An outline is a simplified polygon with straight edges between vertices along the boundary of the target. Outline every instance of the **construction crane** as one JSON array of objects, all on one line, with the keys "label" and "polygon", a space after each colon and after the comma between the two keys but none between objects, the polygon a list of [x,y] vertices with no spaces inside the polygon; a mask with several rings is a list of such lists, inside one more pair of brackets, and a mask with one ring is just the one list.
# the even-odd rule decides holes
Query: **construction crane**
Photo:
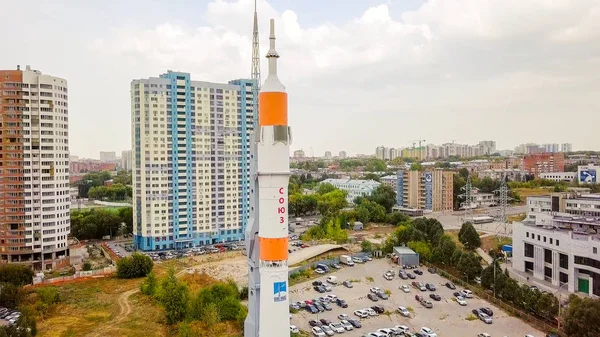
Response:
[{"label": "construction crane", "polygon": [[419,144],[419,148],[422,147],[422,144],[427,141],[423,139],[419,139],[417,140],[412,140],[409,142],[412,142],[413,146],[413,150],[415,147],[417,141]]}]

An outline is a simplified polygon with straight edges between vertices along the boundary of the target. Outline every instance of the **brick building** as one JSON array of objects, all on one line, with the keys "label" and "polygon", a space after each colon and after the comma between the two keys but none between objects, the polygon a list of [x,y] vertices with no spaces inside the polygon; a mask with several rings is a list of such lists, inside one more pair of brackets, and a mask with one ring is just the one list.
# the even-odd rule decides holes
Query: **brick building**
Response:
[{"label": "brick building", "polygon": [[565,158],[563,153],[540,153],[536,154],[532,154],[524,156],[523,161],[523,170],[527,173],[533,174],[537,178],[540,173],[560,172],[564,172],[565,162]]}]

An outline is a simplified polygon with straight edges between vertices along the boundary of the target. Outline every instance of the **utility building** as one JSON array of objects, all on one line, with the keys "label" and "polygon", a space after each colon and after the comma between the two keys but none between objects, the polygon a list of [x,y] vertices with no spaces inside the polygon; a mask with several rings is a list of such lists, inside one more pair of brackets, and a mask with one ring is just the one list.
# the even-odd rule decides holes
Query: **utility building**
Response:
[{"label": "utility building", "polygon": [[420,257],[418,253],[407,247],[402,247],[398,246],[393,248],[394,253],[397,258],[397,263],[402,266],[406,265],[409,266],[420,266]]}]

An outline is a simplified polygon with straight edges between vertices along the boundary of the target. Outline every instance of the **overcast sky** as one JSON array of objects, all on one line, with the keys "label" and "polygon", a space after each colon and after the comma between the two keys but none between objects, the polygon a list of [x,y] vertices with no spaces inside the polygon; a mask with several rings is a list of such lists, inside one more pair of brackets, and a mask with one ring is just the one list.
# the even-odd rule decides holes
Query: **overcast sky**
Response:
[{"label": "overcast sky", "polygon": [[[300,148],[321,157],[324,151],[372,154],[376,146],[405,147],[419,137],[436,144],[453,141],[472,144],[482,140],[496,140],[499,149],[508,149],[525,142],[552,143],[572,142],[575,150],[600,148],[600,0],[258,0],[262,56],[266,54],[268,42],[268,18],[275,18],[281,79],[289,93],[289,115],[294,137],[293,149]],[[67,78],[69,85],[70,150],[72,155],[98,158],[100,151],[119,151],[131,148],[129,84],[131,80],[159,75],[168,69],[191,72],[192,79],[221,82],[250,76],[253,0],[115,0],[93,1],[59,0],[18,1],[0,0],[0,26],[3,51],[0,55],[0,69],[14,69],[17,64],[28,65],[47,74]],[[266,61],[263,57],[263,81],[266,76]]]}]

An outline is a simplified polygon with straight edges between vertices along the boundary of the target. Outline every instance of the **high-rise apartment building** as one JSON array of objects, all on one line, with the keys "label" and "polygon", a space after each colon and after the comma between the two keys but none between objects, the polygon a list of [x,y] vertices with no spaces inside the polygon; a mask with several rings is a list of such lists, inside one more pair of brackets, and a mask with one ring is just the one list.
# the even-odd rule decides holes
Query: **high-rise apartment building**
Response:
[{"label": "high-rise apartment building", "polygon": [[496,153],[496,143],[497,142],[488,140],[489,141],[480,141],[478,145],[482,148],[483,155],[490,155]]},{"label": "high-rise apartment building", "polygon": [[325,159],[331,159],[332,157],[332,155],[331,151],[325,151],[324,156]]},{"label": "high-rise apartment building", "polygon": [[560,149],[559,144],[553,143],[549,143],[547,144],[543,144],[542,147],[544,150],[544,152],[551,153],[560,152]]},{"label": "high-rise apartment building", "polygon": [[301,158],[305,158],[305,151],[301,149],[297,150],[296,149],[293,153],[293,157],[296,158],[300,159]]},{"label": "high-rise apartment building", "polygon": [[397,201],[397,205],[404,208],[416,209],[436,212],[445,211],[451,211],[453,208],[453,181],[454,173],[451,171],[435,170],[429,171],[415,171],[402,170],[397,172],[396,187]]},{"label": "high-rise apartment building", "polygon": [[339,159],[345,159],[347,158],[347,154],[346,151],[340,151],[339,154]]},{"label": "high-rise apartment building", "polygon": [[377,159],[384,160],[385,160],[387,155],[388,155],[387,150],[384,146],[380,146],[376,147],[375,155]]},{"label": "high-rise apartment building", "polygon": [[126,150],[121,152],[121,168],[128,171],[132,169],[132,151],[130,150]]},{"label": "high-rise apartment building", "polygon": [[30,263],[35,270],[46,270],[69,266],[67,237],[70,231],[69,149],[68,144],[68,98],[67,81],[61,78],[45,75],[27,66],[25,70],[0,70],[0,113],[2,120],[0,126],[2,142],[0,149],[0,214],[0,263],[13,262]]},{"label": "high-rise apartment building", "polygon": [[159,77],[131,81],[131,88],[134,227],[134,245],[141,250],[154,250],[176,248],[238,240],[242,239],[248,216],[249,193],[249,141],[255,122],[253,107],[252,80],[233,80],[226,84],[192,81],[189,73],[169,71]]},{"label": "high-rise apartment building", "polygon": [[101,151],[100,154],[100,161],[105,162],[113,162],[117,160],[116,153],[117,152],[111,151]]},{"label": "high-rise apartment building", "polygon": [[563,143],[560,148],[560,152],[572,152],[572,144],[570,143]]}]

